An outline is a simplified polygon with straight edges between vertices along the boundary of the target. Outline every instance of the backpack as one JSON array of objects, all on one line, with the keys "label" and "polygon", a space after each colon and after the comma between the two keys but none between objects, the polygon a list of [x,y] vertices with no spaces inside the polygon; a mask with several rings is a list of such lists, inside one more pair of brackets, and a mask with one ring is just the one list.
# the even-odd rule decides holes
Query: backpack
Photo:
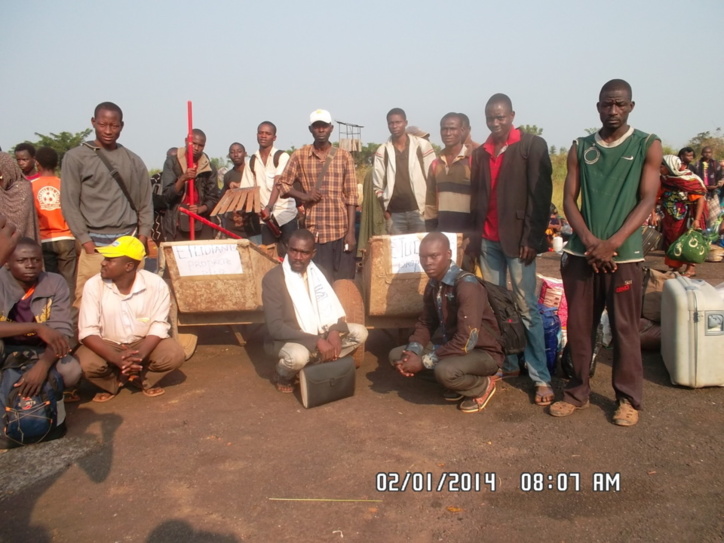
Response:
[{"label": "backpack", "polygon": [[163,240],[163,217],[168,208],[167,202],[163,196],[161,180],[162,173],[157,173],[150,177],[151,190],[154,213],[154,219],[151,236],[154,242],[159,243]]},{"label": "backpack", "polygon": [[155,213],[162,213],[168,209],[168,205],[163,195],[163,188],[161,182],[162,173],[157,173],[150,177],[153,206]]},{"label": "backpack", "polygon": [[[275,168],[278,167],[280,156],[285,152],[282,150],[277,150],[273,156],[273,164]],[[252,174],[255,174],[255,168],[256,156],[255,154],[251,156],[249,162],[249,166],[251,170]]]},{"label": "backpack", "polygon": [[[282,155],[286,152],[282,150],[277,150],[273,156],[273,164],[275,168],[278,167],[281,155]],[[251,156],[248,165],[251,171],[254,176],[254,181],[256,186],[255,168],[256,158],[255,154]],[[293,188],[301,192],[305,192],[301,184],[298,180],[295,180],[293,184]],[[303,205],[303,201],[294,198],[296,207],[299,207]],[[278,198],[288,199],[291,196],[286,196],[280,194]]]},{"label": "backpack", "polygon": [[0,439],[0,448],[7,449],[29,444],[56,439],[65,435],[66,429],[64,422],[58,424],[59,412],[64,416],[63,391],[64,387],[62,378],[55,368],[51,367],[39,393],[31,397],[21,397],[15,383],[38,361],[38,355],[33,351],[11,352],[6,358],[0,373],[0,402],[3,408]]},{"label": "backpack", "polygon": [[492,330],[487,330],[496,337],[503,348],[504,353],[508,355],[522,353],[527,345],[526,334],[526,329],[522,321],[521,315],[512,294],[506,287],[502,287],[479,278],[471,273],[463,271],[456,277],[456,282],[462,279],[473,278],[485,288],[490,306],[495,316],[500,332],[496,333]]}]

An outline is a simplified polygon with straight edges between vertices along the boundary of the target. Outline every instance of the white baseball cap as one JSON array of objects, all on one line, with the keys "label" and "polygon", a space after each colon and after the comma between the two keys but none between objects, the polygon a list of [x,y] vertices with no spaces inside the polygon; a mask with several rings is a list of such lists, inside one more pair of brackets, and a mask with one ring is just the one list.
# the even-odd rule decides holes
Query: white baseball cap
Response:
[{"label": "white baseball cap", "polygon": [[310,126],[316,122],[322,122],[326,124],[332,124],[332,118],[330,112],[326,110],[318,109],[310,114]]}]

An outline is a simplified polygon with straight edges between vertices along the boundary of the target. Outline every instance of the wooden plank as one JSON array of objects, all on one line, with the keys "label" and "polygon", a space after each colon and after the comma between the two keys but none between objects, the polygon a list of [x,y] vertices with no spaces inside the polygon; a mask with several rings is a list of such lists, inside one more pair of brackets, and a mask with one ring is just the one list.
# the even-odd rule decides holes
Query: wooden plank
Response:
[{"label": "wooden plank", "polygon": [[214,210],[218,215],[222,215],[228,211],[234,201],[236,189],[232,189],[227,191],[221,199],[218,204]]},{"label": "wooden plank", "polygon": [[254,202],[254,196],[251,188],[247,193],[246,201],[246,205],[245,212],[250,214],[253,210]]},{"label": "wooden plank", "polygon": [[261,210],[260,193],[259,188],[257,187],[253,189],[254,191],[254,212],[258,214],[259,214]]},{"label": "wooden plank", "polygon": [[221,209],[225,210],[228,205],[229,199],[231,195],[230,192],[232,191],[227,191],[219,201],[209,216],[215,216],[220,213],[222,213]]},{"label": "wooden plank", "polygon": [[229,211],[237,211],[244,206],[244,201],[246,198],[246,189],[237,189],[236,196],[233,203],[229,207]]},{"label": "wooden plank", "polygon": [[241,329],[238,325],[229,325],[229,327],[233,333],[237,340],[237,341],[242,348],[246,345],[246,342]]},{"label": "wooden plank", "polygon": [[234,189],[233,199],[231,200],[228,209],[227,207],[227,212],[235,211],[238,209],[239,201],[243,199],[244,195],[243,190],[239,189]]}]

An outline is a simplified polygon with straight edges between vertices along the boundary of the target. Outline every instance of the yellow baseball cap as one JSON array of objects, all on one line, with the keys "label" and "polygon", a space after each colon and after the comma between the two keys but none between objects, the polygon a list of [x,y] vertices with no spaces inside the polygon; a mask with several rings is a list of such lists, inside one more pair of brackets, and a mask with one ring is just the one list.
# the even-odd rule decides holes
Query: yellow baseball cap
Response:
[{"label": "yellow baseball cap", "polygon": [[113,243],[107,246],[97,248],[97,252],[108,258],[113,258],[125,256],[134,260],[140,261],[146,256],[146,252],[142,242],[135,237],[131,236],[122,236],[114,241]]}]

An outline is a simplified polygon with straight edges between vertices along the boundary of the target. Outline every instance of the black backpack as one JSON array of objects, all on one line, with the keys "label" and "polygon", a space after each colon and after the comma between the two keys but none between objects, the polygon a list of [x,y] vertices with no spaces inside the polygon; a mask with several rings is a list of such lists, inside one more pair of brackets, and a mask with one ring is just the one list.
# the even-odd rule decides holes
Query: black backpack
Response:
[{"label": "black backpack", "polygon": [[[285,152],[282,150],[277,150],[273,156],[273,164],[275,168],[278,166],[280,160],[280,156]],[[249,162],[249,166],[251,170],[252,174],[255,174],[255,168],[256,156],[255,154],[251,156]]]},{"label": "black backpack", "polygon": [[0,373],[0,404],[3,408],[2,421],[2,433],[0,437],[0,448],[7,449],[29,444],[56,439],[65,435],[66,429],[65,423],[58,424],[58,409],[64,411],[63,398],[63,379],[54,367],[51,367],[39,393],[31,397],[21,397],[15,383],[38,361],[38,355],[32,350],[20,352],[12,352],[6,358]]},{"label": "black backpack", "polygon": [[466,277],[473,277],[485,288],[490,306],[494,314],[500,331],[500,335],[491,330],[487,330],[496,337],[503,348],[504,353],[508,355],[522,353],[527,345],[526,330],[519,310],[511,292],[506,288],[481,279],[468,272],[463,271],[456,277],[456,282]]}]

